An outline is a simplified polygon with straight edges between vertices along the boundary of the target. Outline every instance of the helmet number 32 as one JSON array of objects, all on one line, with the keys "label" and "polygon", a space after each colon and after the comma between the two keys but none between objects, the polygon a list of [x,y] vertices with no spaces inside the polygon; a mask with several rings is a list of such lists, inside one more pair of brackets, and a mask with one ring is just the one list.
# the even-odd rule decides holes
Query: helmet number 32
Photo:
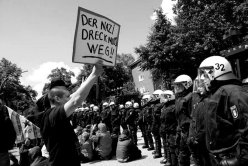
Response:
[{"label": "helmet number 32", "polygon": [[225,67],[224,64],[215,63],[215,67],[216,65],[215,70],[218,70],[225,71]]}]

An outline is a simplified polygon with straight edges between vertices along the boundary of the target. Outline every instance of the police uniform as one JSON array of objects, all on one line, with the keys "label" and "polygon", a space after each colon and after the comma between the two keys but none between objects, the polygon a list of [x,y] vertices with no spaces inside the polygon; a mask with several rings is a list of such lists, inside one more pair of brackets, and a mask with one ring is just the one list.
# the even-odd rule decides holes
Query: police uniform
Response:
[{"label": "police uniform", "polygon": [[138,115],[136,111],[134,111],[136,110],[132,108],[128,108],[127,111],[126,122],[130,131],[133,142],[137,145],[137,121]]},{"label": "police uniform", "polygon": [[207,111],[203,109],[205,104],[204,105],[204,100],[206,97],[205,93],[202,95],[198,93],[193,93],[192,96],[192,110],[191,114],[192,120],[190,124],[189,133],[188,143],[189,149],[192,155],[192,157],[196,166],[209,166],[211,165],[209,155],[206,146],[205,133],[205,111]]},{"label": "police uniform", "polygon": [[110,108],[108,107],[106,107],[102,110],[101,115],[101,120],[103,124],[104,122],[107,128],[107,130],[111,131],[109,132],[112,133],[111,119],[111,115]]},{"label": "police uniform", "polygon": [[118,109],[115,107],[113,108],[111,108],[111,125],[113,133],[119,135],[120,133],[120,118]]},{"label": "police uniform", "polygon": [[148,140],[146,135],[145,126],[145,114],[147,107],[147,105],[144,105],[140,112],[139,111],[138,123],[140,130],[141,130],[144,141],[144,146],[143,144],[142,148],[148,148]]},{"label": "police uniform", "polygon": [[145,114],[145,127],[146,135],[148,142],[149,146],[148,150],[154,150],[154,145],[151,131],[152,123],[152,117],[153,103],[152,105],[149,101],[147,105],[146,109],[147,107]]},{"label": "police uniform", "polygon": [[160,119],[161,120],[160,133],[163,141],[164,155],[164,156],[166,160],[166,165],[169,166],[177,166],[176,144],[175,140],[176,136],[177,121],[175,111],[175,100],[171,100],[166,103],[162,109]]},{"label": "police uniform", "polygon": [[224,166],[227,165],[234,165],[243,166],[248,165],[248,95],[247,91],[243,88],[238,80],[228,80],[226,81],[216,81],[211,84],[210,94],[205,101],[206,117],[206,139],[207,147],[211,155],[211,161],[213,166],[218,165]]},{"label": "police uniform", "polygon": [[125,108],[121,108],[122,109],[119,109],[120,123],[121,126],[123,130],[127,129],[127,125],[125,120],[126,116],[126,112]]},{"label": "police uniform", "polygon": [[189,88],[182,92],[178,94],[177,93],[175,104],[176,115],[178,123],[177,130],[177,136],[178,154],[178,162],[179,166],[189,166],[190,164],[190,154],[191,156],[187,143],[188,135],[190,122],[191,120],[190,113],[191,115],[191,102],[192,92],[191,94],[192,88]]},{"label": "police uniform", "polygon": [[164,104],[162,103],[160,103],[160,99],[156,99],[158,100],[154,101],[153,114],[152,128],[152,132],[155,142],[155,151],[154,158],[157,158],[162,157],[161,152],[161,139],[159,130],[160,128],[160,123],[161,125],[160,120],[161,110]]}]

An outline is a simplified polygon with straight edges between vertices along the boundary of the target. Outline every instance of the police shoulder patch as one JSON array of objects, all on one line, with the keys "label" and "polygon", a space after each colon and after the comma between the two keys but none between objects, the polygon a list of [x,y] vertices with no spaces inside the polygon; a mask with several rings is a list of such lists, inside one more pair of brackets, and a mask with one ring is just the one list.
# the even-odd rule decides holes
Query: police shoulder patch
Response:
[{"label": "police shoulder patch", "polygon": [[238,116],[238,111],[236,105],[234,105],[230,107],[231,112],[234,119],[238,118],[239,114]]}]

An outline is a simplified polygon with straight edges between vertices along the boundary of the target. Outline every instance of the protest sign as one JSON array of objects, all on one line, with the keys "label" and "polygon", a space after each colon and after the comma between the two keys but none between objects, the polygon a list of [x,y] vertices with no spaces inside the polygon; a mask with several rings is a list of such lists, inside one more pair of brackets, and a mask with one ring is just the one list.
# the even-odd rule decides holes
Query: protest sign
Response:
[{"label": "protest sign", "polygon": [[98,62],[96,61],[102,60],[104,66],[115,66],[116,60],[117,50],[119,37],[120,25],[104,16],[101,15],[80,7],[78,9],[77,21],[74,39],[73,51],[72,62],[81,63],[87,63],[94,64]]}]

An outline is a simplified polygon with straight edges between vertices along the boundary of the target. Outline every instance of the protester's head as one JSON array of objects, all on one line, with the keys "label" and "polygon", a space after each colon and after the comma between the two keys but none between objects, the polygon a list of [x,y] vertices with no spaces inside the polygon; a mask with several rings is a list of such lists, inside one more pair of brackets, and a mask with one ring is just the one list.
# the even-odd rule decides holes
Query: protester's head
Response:
[{"label": "protester's head", "polygon": [[98,126],[99,131],[102,132],[106,132],[107,130],[107,128],[105,124],[103,123],[99,123]]},{"label": "protester's head", "polygon": [[125,129],[124,129],[122,133],[122,135],[126,135],[128,138],[130,135],[130,134],[129,130]]},{"label": "protester's head", "polygon": [[81,126],[77,126],[75,130],[76,135],[78,135],[82,134],[83,128]]},{"label": "protester's head", "polygon": [[89,140],[90,134],[89,132],[83,132],[82,134],[82,138],[84,142],[88,140]]},{"label": "protester's head", "polygon": [[55,79],[56,80],[52,80],[49,88],[48,96],[51,106],[58,106],[64,104],[68,101],[70,97],[70,93],[67,89],[65,82],[63,80]]}]

